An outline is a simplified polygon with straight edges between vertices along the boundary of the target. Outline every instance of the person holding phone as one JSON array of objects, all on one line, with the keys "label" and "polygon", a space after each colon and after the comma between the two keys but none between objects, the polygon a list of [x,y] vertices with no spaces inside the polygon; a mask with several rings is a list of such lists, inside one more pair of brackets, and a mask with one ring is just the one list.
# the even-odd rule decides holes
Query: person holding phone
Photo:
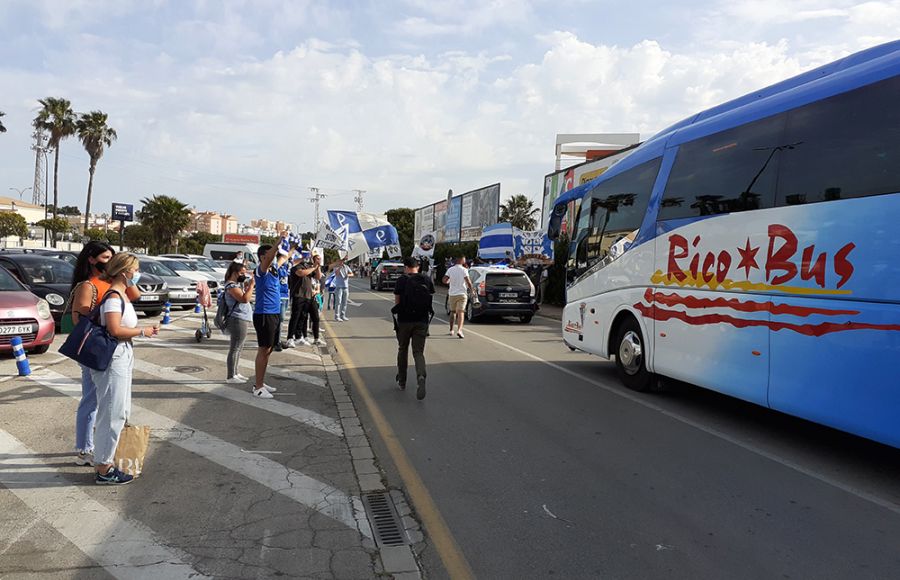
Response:
[{"label": "person holding phone", "polygon": [[95,431],[94,463],[95,467],[95,483],[99,485],[123,485],[131,482],[134,477],[119,470],[114,464],[114,457],[121,432],[130,414],[132,378],[134,364],[133,339],[137,337],[153,337],[158,335],[159,323],[139,328],[137,314],[127,294],[127,290],[136,286],[140,278],[139,261],[134,255],[127,253],[118,253],[109,260],[101,277],[110,286],[100,304],[100,323],[118,343],[108,368],[103,371],[91,370],[91,375],[97,391],[97,413]]}]

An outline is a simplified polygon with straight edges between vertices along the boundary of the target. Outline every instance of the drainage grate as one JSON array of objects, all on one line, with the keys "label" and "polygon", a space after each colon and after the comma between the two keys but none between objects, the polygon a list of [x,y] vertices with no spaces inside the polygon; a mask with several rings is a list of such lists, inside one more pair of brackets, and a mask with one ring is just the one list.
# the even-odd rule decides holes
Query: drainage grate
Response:
[{"label": "drainage grate", "polygon": [[406,545],[408,541],[399,516],[391,498],[388,493],[374,493],[362,495],[362,501],[368,518],[373,530],[377,546],[393,546]]},{"label": "drainage grate", "polygon": [[196,373],[203,372],[205,369],[201,366],[179,366],[173,367],[173,371],[181,373]]}]

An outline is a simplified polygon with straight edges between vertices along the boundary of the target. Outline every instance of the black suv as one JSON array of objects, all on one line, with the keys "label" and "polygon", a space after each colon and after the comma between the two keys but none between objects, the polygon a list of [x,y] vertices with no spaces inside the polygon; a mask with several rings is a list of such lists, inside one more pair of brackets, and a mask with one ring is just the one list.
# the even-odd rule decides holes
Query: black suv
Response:
[{"label": "black suv", "polygon": [[370,288],[380,291],[394,288],[398,279],[405,274],[405,269],[402,263],[394,261],[383,261],[374,269],[370,277]]},{"label": "black suv", "polygon": [[[476,266],[469,269],[469,277],[477,295],[477,300],[469,299],[465,312],[466,321],[470,321],[489,316],[517,316],[522,323],[530,323],[534,314],[539,308],[535,298],[535,288],[524,271],[516,269],[492,266]],[[449,297],[445,303],[445,309],[449,317]]]}]

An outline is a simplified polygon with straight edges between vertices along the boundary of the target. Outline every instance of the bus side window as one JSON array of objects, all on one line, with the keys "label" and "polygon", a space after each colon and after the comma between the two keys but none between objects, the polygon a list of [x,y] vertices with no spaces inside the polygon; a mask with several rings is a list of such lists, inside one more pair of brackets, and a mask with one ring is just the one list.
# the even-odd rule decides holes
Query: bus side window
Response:
[{"label": "bus side window", "polygon": [[778,172],[778,206],[787,206],[900,192],[900,109],[895,101],[900,92],[900,77],[895,77],[797,108],[789,112],[785,142],[793,146],[784,152]]},{"label": "bus side window", "polygon": [[783,135],[787,115],[783,113],[734,128],[686,142],[679,146],[675,162],[667,182],[658,218],[658,221],[714,215],[774,207],[777,165],[788,146]]}]

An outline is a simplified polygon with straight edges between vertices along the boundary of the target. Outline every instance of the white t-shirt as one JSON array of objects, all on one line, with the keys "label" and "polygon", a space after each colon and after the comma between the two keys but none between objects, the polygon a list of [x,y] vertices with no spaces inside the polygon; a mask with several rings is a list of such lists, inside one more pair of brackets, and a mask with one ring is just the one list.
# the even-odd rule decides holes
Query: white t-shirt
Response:
[{"label": "white t-shirt", "polygon": [[465,281],[468,279],[468,270],[460,264],[457,264],[447,270],[446,275],[449,279],[449,290],[448,294],[451,296],[466,295],[468,294],[468,288]]},{"label": "white t-shirt", "polygon": [[[122,300],[117,297],[111,297],[104,302],[101,308],[100,323],[102,326],[106,326],[106,314],[111,312],[116,313],[122,312]],[[138,318],[135,310],[133,306],[130,302],[126,302],[120,325],[127,328],[135,328],[138,324]]]}]

